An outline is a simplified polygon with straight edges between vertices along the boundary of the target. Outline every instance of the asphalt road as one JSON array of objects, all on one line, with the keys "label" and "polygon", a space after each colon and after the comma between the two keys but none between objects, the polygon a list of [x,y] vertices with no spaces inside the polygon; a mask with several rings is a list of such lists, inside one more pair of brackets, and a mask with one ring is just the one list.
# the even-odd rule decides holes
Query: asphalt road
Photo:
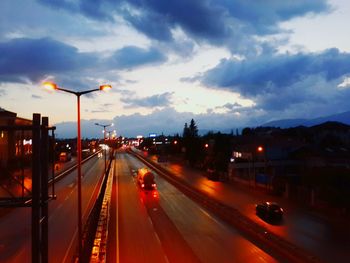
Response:
[{"label": "asphalt road", "polygon": [[107,262],[209,262],[281,262],[273,257],[246,238],[238,231],[218,219],[185,196],[174,187],[156,174],[157,191],[143,191],[137,184],[135,178],[135,171],[144,165],[133,157],[125,153],[118,153],[116,163],[116,192],[114,196],[116,204],[115,217],[116,232],[111,233],[116,235],[114,244],[110,244],[107,251],[116,251],[115,257]]},{"label": "asphalt road", "polygon": [[[72,262],[72,258],[76,251],[77,243],[76,244],[77,230],[77,176],[76,171],[74,171],[55,184],[55,188],[57,199],[49,202],[49,263]],[[27,262],[31,262],[31,208],[14,208],[0,219],[0,262],[4,263]],[[99,180],[103,174],[104,166],[104,159],[96,156],[82,165],[82,171],[83,176],[82,181],[82,208],[84,220],[93,203]]]},{"label": "asphalt road", "polygon": [[[237,184],[230,184],[208,180],[203,173],[185,166],[178,163],[163,163],[161,165],[183,180],[215,199],[237,209],[250,219],[266,228],[268,231],[272,232],[314,255],[323,261],[332,263],[337,262],[341,263],[350,261],[350,226],[349,222],[341,218],[337,218],[333,215],[325,216],[308,210],[285,198],[271,195],[263,191],[254,189],[254,186],[244,186]],[[264,201],[274,201],[279,203],[284,209],[284,219],[280,222],[268,222],[262,219],[255,214],[255,204]]]}]

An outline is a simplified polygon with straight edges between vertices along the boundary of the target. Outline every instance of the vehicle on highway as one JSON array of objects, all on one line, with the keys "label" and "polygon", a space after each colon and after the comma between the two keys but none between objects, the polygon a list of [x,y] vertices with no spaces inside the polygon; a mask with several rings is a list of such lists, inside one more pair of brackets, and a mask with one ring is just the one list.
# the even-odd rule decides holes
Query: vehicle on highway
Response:
[{"label": "vehicle on highway", "polygon": [[148,169],[144,167],[145,168],[142,168],[138,169],[137,176],[137,180],[139,184],[142,189],[151,190],[156,189],[156,184],[154,178],[154,174]]},{"label": "vehicle on highway", "polygon": [[208,168],[207,171],[207,178],[210,180],[214,181],[218,181],[219,179],[219,173],[214,169]]},{"label": "vehicle on highway", "polygon": [[256,205],[256,214],[261,217],[267,219],[278,219],[278,220],[282,219],[283,215],[283,210],[280,206],[280,205],[274,202],[265,202]]},{"label": "vehicle on highway", "polygon": [[62,162],[66,162],[71,160],[71,153],[69,152],[61,152],[59,156],[59,161]]}]

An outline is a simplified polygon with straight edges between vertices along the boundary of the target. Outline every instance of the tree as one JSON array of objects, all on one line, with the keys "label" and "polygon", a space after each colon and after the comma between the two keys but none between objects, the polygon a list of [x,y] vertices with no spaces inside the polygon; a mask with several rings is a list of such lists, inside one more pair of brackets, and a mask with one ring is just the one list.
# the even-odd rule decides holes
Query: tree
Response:
[{"label": "tree", "polygon": [[198,134],[198,128],[193,119],[192,118],[189,127],[186,122],[184,128],[183,133],[184,145],[186,149],[186,153],[185,157],[189,162],[191,166],[194,166],[197,161],[199,155],[200,149],[200,142]]},{"label": "tree", "polygon": [[194,119],[191,119],[190,125],[188,129],[189,129],[189,136],[193,138],[198,137],[198,129],[196,124],[195,123]]},{"label": "tree", "polygon": [[187,123],[185,123],[183,131],[183,138],[188,138],[189,136],[189,132],[190,134],[189,129]]},{"label": "tree", "polygon": [[242,135],[244,136],[251,135],[253,132],[251,128],[247,127],[242,130]]}]

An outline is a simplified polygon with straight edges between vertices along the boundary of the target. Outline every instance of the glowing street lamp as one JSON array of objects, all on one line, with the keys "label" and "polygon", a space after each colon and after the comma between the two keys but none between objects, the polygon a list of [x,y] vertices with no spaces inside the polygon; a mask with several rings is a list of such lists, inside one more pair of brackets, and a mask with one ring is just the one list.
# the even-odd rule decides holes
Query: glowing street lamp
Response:
[{"label": "glowing street lamp", "polygon": [[78,160],[77,164],[78,176],[78,183],[77,181],[78,187],[78,240],[79,258],[79,262],[82,262],[82,212],[81,189],[81,163],[82,159],[81,154],[82,153],[81,146],[81,136],[80,113],[80,96],[89,93],[97,91],[106,91],[111,89],[113,87],[110,85],[101,85],[98,89],[94,89],[82,91],[74,91],[62,88],[59,87],[56,83],[47,81],[42,84],[46,89],[53,90],[58,90],[76,95],[77,99],[77,154]]},{"label": "glowing street lamp", "polygon": [[[95,123],[95,125],[103,127],[104,140],[104,144],[106,144],[106,127],[113,126],[114,126],[114,123],[108,124],[103,124]],[[105,164],[105,174],[106,172],[106,147],[104,147],[105,151],[105,158],[104,156]]]}]

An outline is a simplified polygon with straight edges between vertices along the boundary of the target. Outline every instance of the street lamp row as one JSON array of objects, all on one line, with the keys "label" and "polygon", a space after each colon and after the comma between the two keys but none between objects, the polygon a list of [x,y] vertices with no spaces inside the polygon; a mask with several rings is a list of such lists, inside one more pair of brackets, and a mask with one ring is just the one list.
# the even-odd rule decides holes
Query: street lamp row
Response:
[{"label": "street lamp row", "polygon": [[[114,126],[114,123],[108,124],[103,124],[95,123],[95,125],[103,127],[104,141],[104,145],[106,142],[106,127],[113,126]],[[104,158],[105,166],[104,170],[106,174],[106,147],[104,147]]]},{"label": "street lamp row", "polygon": [[77,162],[78,178],[77,182],[78,188],[78,242],[79,258],[79,262],[82,262],[82,211],[81,188],[81,176],[82,178],[81,169],[81,163],[82,159],[81,154],[82,153],[81,146],[81,136],[80,113],[80,96],[86,94],[97,91],[106,91],[111,89],[113,87],[110,85],[102,85],[97,89],[93,89],[82,91],[75,91],[66,89],[59,87],[56,83],[47,81],[43,83],[44,87],[50,90],[58,90],[76,95],[77,99],[77,150],[78,164]]}]

